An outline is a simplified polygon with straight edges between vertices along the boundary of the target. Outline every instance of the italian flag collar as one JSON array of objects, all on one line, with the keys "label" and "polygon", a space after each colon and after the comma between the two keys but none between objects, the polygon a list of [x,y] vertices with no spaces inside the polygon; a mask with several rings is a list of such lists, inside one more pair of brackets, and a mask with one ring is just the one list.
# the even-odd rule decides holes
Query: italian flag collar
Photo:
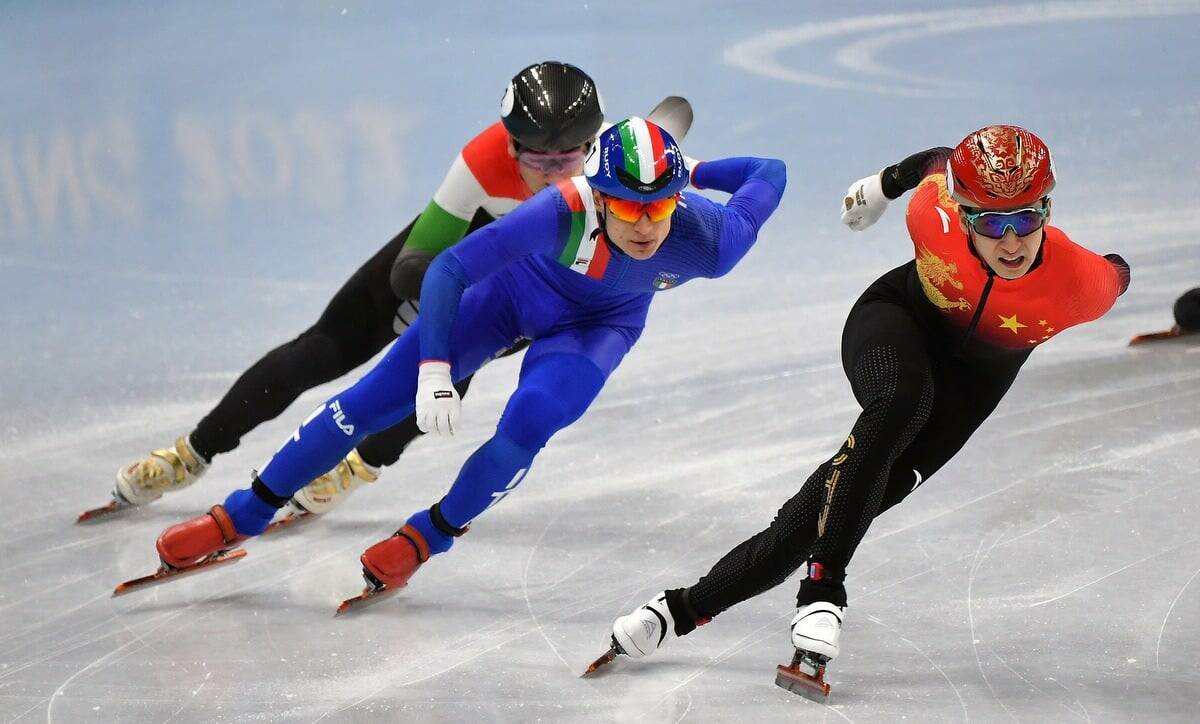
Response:
[{"label": "italian flag collar", "polygon": [[559,263],[571,270],[597,280],[602,279],[612,256],[609,246],[599,226],[592,192],[584,177],[576,177],[558,183],[557,187],[564,197],[571,213],[570,228],[566,244],[558,259]]}]

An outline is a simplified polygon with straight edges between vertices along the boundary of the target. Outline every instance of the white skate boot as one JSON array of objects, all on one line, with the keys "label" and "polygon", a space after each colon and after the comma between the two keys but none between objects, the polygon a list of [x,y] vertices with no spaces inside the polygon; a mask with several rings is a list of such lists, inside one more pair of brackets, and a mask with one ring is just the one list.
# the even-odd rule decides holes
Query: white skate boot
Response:
[{"label": "white skate boot", "polygon": [[323,514],[340,505],[356,488],[377,481],[381,470],[364,462],[357,450],[353,450],[330,471],[314,480],[294,494],[289,507],[300,513]]},{"label": "white skate boot", "polygon": [[648,657],[675,635],[675,623],[666,601],[666,592],[661,592],[648,602],[630,614],[616,619],[613,626],[613,639],[620,652],[634,659]]},{"label": "white skate boot", "polygon": [[814,602],[798,609],[792,621],[791,628],[792,642],[796,649],[804,651],[818,657],[824,657],[826,661],[835,659],[840,651],[839,641],[844,609],[833,604],[825,602]]},{"label": "white skate boot", "polygon": [[824,680],[826,664],[840,653],[839,642],[844,609],[831,603],[818,601],[799,608],[791,623],[791,641],[796,650],[791,666],[778,666],[776,684],[791,691],[822,702],[827,697],[830,687]]},{"label": "white skate boot", "polygon": [[118,500],[133,506],[143,505],[158,499],[164,493],[181,489],[194,483],[207,469],[208,464],[193,450],[186,435],[178,438],[173,447],[155,450],[143,459],[134,461],[118,470],[114,494]]}]

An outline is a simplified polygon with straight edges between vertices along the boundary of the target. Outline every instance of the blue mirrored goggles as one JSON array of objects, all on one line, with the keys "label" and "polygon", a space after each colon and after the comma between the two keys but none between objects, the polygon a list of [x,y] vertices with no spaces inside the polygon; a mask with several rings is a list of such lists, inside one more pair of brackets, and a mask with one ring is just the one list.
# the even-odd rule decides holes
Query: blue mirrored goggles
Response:
[{"label": "blue mirrored goggles", "polygon": [[965,216],[968,223],[979,235],[994,239],[1001,239],[1010,227],[1016,236],[1026,236],[1042,227],[1049,212],[1047,207],[1037,208],[1027,208],[1004,212],[982,211],[975,213],[966,212]]}]

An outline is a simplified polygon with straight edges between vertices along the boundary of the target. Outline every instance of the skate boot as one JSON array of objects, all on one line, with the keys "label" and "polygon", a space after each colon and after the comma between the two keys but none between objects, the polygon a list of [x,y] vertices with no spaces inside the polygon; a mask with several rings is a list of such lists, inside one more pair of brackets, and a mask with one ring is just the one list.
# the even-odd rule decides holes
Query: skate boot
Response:
[{"label": "skate boot", "polygon": [[619,652],[636,659],[650,656],[667,641],[675,636],[675,623],[666,599],[666,592],[661,592],[648,602],[630,614],[617,618],[613,625],[613,642]]},{"label": "skate boot", "polygon": [[208,465],[192,448],[186,435],[178,438],[173,447],[156,450],[143,459],[135,461],[123,467],[117,472],[114,496],[121,502],[135,506],[143,505],[159,498],[163,493],[181,489],[194,483],[207,469]]},{"label": "skate boot", "polygon": [[341,504],[357,487],[376,482],[380,473],[380,469],[367,464],[356,450],[352,451],[330,471],[314,480],[293,495],[289,508],[303,513],[318,514],[326,513]]},{"label": "skate boot", "polygon": [[222,505],[216,505],[203,515],[167,528],[157,539],[156,547],[164,566],[169,569],[186,569],[197,565],[224,552],[239,546],[248,536],[239,534],[232,520]]},{"label": "skate boot", "polygon": [[824,679],[826,664],[840,653],[839,641],[844,609],[831,603],[818,601],[800,607],[791,622],[791,642],[796,649],[791,666],[778,666],[776,684],[790,691],[822,702],[827,697],[830,688]]},{"label": "skate boot", "polygon": [[378,589],[391,589],[403,587],[420,566],[430,558],[430,551],[427,541],[418,529],[411,525],[406,524],[390,537],[371,546],[360,556],[364,577],[368,583]]}]

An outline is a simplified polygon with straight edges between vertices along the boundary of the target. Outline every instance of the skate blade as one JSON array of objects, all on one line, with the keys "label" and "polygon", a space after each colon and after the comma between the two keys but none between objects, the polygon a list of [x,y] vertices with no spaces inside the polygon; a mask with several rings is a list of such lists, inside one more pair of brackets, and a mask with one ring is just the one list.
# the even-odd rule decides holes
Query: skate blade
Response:
[{"label": "skate blade", "polygon": [[1148,342],[1177,338],[1186,335],[1179,327],[1173,327],[1172,329],[1164,331],[1139,335],[1132,337],[1128,346],[1134,346]]},{"label": "skate blade", "polygon": [[76,524],[88,522],[107,517],[115,513],[130,510],[138,507],[123,501],[114,497],[110,502],[105,505],[83,511],[77,518]]},{"label": "skate blade", "polygon": [[264,531],[263,536],[279,530],[317,517],[317,515],[306,511],[302,512],[292,513],[283,518],[272,522],[268,526]]},{"label": "skate blade", "polygon": [[599,670],[612,662],[621,653],[618,647],[612,646],[609,650],[592,662],[580,676],[582,678],[592,676]]},{"label": "skate blade", "polygon": [[343,614],[361,610],[392,596],[405,586],[399,586],[394,588],[382,587],[383,588],[369,587],[365,588],[361,594],[345,600],[340,603],[334,615],[336,617]]},{"label": "skate blade", "polygon": [[195,565],[185,569],[177,569],[161,568],[153,574],[120,583],[114,589],[112,596],[115,597],[163,583],[227,563],[235,562],[246,556],[246,549],[238,548],[219,553]]},{"label": "skate blade", "polygon": [[[791,666],[778,665],[775,683],[779,687],[822,704],[826,703],[831,687],[824,679],[825,669],[824,663],[816,664],[807,660],[799,653],[794,656]],[[804,669],[813,670],[812,675]]]}]

